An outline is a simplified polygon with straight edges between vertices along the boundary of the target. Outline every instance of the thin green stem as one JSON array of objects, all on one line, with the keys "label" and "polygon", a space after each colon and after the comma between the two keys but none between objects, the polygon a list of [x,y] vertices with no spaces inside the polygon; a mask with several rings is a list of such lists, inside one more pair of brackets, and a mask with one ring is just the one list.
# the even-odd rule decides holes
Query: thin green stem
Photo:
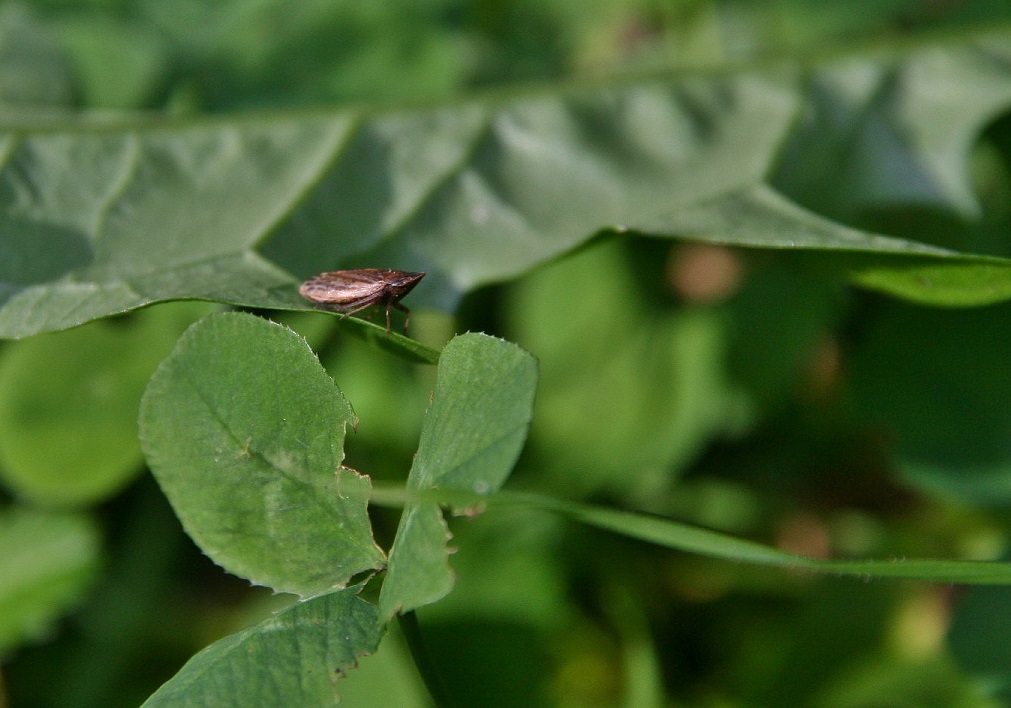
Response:
[{"label": "thin green stem", "polygon": [[398,615],[399,624],[412,658],[419,672],[433,702],[437,708],[453,708],[453,703],[449,697],[441,676],[437,670],[425,644],[415,611],[411,611]]}]

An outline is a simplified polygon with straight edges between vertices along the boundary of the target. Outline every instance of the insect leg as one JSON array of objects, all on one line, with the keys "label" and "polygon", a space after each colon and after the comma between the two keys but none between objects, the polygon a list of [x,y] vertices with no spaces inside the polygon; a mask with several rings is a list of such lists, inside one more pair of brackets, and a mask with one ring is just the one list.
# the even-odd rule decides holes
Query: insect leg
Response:
[{"label": "insect leg", "polygon": [[376,303],[373,302],[366,302],[356,306],[352,306],[347,309],[334,306],[327,308],[335,312],[342,312],[342,319],[352,314],[357,313],[370,307]]},{"label": "insect leg", "polygon": [[[394,301],[395,302],[388,303],[405,313],[405,321],[403,330],[406,335],[410,319],[410,311],[407,307],[403,305],[398,302]],[[389,304],[387,310],[388,328],[389,330]]]}]

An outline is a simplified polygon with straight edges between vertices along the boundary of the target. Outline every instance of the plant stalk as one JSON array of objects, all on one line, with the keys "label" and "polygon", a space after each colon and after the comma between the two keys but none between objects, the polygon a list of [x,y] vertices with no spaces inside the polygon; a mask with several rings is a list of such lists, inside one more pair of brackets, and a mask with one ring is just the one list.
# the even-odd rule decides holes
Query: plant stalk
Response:
[{"label": "plant stalk", "polygon": [[398,615],[399,624],[412,658],[434,704],[438,708],[453,708],[453,703],[450,699],[441,676],[437,670],[423,638],[415,611],[410,611]]}]

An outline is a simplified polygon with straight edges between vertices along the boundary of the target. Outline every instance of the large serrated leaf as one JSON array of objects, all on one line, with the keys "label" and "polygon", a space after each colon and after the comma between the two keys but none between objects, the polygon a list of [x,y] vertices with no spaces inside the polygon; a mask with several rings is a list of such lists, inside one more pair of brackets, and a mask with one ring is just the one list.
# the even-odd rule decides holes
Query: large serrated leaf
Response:
[{"label": "large serrated leaf", "polygon": [[11,186],[0,199],[0,292],[4,336],[18,337],[46,330],[67,328],[90,320],[177,296],[278,306],[299,306],[290,275],[256,255],[251,249],[285,214],[324,167],[327,156],[340,144],[349,127],[347,117],[295,121],[263,120],[247,125],[211,124],[173,127],[151,124],[97,130],[87,125],[15,137],[9,133],[3,168]]},{"label": "large serrated leaf", "polygon": [[989,256],[964,254],[938,247],[851,228],[799,207],[771,188],[761,186],[736,193],[730,193],[657,217],[657,222],[640,227],[643,233],[665,237],[673,233],[687,234],[694,240],[715,244],[786,251],[798,262],[826,273],[834,273],[855,283],[913,301],[940,306],[975,306],[1003,301],[1011,297],[1011,260]]}]

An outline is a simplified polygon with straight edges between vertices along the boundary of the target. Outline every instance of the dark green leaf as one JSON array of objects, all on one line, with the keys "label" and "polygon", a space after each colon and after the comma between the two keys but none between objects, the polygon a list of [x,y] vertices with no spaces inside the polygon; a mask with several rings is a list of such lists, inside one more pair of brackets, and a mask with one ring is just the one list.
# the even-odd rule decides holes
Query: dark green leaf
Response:
[{"label": "dark green leaf", "polygon": [[969,589],[960,599],[952,616],[948,644],[954,657],[964,668],[978,676],[984,676],[1005,701],[1011,697],[1011,648],[1006,640],[1011,633],[1011,587],[978,587]]},{"label": "dark green leaf", "polygon": [[860,410],[894,442],[897,461],[906,482],[925,491],[956,497],[977,505],[1005,507],[1011,502],[1011,447],[1008,442],[1011,425],[1011,367],[1008,360],[1011,349],[1011,308],[1006,304],[964,312],[936,311],[895,304],[882,310],[867,331],[860,347],[854,352],[852,369],[855,398]]}]

